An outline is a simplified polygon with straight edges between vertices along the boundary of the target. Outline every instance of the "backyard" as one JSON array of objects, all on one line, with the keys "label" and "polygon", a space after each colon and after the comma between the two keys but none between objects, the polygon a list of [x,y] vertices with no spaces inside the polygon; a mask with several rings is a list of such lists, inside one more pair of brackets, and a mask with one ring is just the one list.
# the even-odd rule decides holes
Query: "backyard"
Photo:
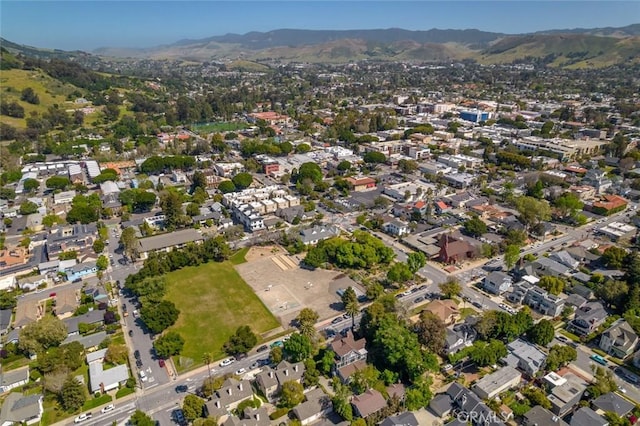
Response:
[{"label": "backyard", "polygon": [[[177,323],[169,329],[179,332],[185,340],[184,350],[175,362],[178,369],[183,370],[201,364],[203,354],[207,352],[212,354],[215,359],[224,357],[222,346],[240,325],[249,325],[258,336],[270,330],[277,328],[280,324],[235,270],[231,261],[221,263],[212,262],[195,267],[189,267],[167,274],[168,289],[165,298],[175,303],[180,312]],[[233,260],[240,264],[243,252]]]}]

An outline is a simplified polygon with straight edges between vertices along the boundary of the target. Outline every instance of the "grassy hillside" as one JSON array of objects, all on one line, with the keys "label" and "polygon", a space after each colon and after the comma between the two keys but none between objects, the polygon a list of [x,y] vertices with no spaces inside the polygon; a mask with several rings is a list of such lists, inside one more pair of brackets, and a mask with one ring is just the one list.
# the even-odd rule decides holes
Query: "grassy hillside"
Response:
[{"label": "grassy hillside", "polygon": [[[32,111],[42,114],[51,106],[57,104],[66,109],[71,109],[79,107],[73,104],[73,100],[82,95],[78,88],[70,84],[64,83],[49,76],[40,70],[32,70],[13,69],[9,70],[3,70],[0,76],[1,97],[3,101],[9,102],[16,101],[25,109],[25,118],[14,118],[3,115],[1,117],[2,122],[18,128],[26,128],[26,119]],[[22,90],[31,87],[37,95],[40,101],[39,105],[34,105],[20,100]]]},{"label": "grassy hillside", "polygon": [[476,56],[477,60],[482,63],[506,63],[525,58],[538,58],[543,59],[552,66],[569,68],[592,67],[598,68],[612,65],[618,63],[640,62],[640,37],[617,38],[578,34],[554,34],[552,35],[535,35],[508,37],[497,42]]}]

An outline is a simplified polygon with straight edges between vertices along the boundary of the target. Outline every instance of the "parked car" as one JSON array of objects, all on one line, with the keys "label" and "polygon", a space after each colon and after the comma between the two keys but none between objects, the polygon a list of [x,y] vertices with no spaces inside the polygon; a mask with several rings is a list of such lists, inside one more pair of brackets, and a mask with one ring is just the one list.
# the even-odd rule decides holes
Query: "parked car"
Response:
[{"label": "parked car", "polygon": [[230,365],[235,362],[235,359],[232,357],[225,359],[221,362],[219,363],[220,367],[225,367]]},{"label": "parked car", "polygon": [[258,348],[257,347],[257,352],[263,352],[268,350],[269,349],[267,345],[263,345]]},{"label": "parked car", "polygon": [[426,299],[422,296],[419,297],[413,300],[414,304],[415,304],[419,303],[425,300]]},{"label": "parked car", "polygon": [[245,368],[241,368],[237,370],[236,369],[235,374],[240,376],[241,375],[242,375],[246,373],[246,369]]},{"label": "parked car", "polygon": [[130,329],[128,332],[129,337],[130,336],[133,336],[133,330]]},{"label": "parked car", "polygon": [[159,365],[162,369],[163,368],[165,367],[165,361],[163,359],[159,359]]},{"label": "parked car", "polygon": [[144,382],[148,381],[148,378],[143,370],[139,370],[139,372],[138,373],[141,381]]},{"label": "parked car", "polygon": [[188,389],[187,385],[177,385],[175,389],[176,393],[184,393],[188,391]]},{"label": "parked car", "polygon": [[185,418],[182,410],[181,409],[177,409],[173,411],[173,418],[176,423],[180,425],[182,425],[186,423],[186,419]]},{"label": "parked car", "polygon": [[140,354],[139,350],[135,350],[134,352],[134,356],[136,359],[140,359]]},{"label": "parked car", "polygon": [[341,317],[336,317],[338,318],[334,318],[334,320],[330,323],[334,325],[339,323],[342,322],[343,318]]},{"label": "parked car", "polygon": [[279,347],[283,347],[284,345],[285,344],[281,341],[274,341],[270,346],[270,348]]},{"label": "parked car", "polygon": [[92,414],[90,412],[88,413],[84,413],[79,415],[74,419],[74,423],[80,423],[84,421],[92,418]]},{"label": "parked car", "polygon": [[566,337],[562,335],[558,335],[557,337],[556,335],[556,339],[562,342],[568,343],[569,341],[570,340]]},{"label": "parked car", "polygon": [[101,409],[101,413],[103,413],[103,414],[111,411],[114,410],[115,407],[114,404],[109,404]]},{"label": "parked car", "polygon": [[605,358],[597,354],[594,354],[589,358],[596,362],[602,365],[607,366],[608,364]]},{"label": "parked car", "polygon": [[136,365],[138,368],[142,368],[143,364],[141,360],[140,359],[136,359]]}]

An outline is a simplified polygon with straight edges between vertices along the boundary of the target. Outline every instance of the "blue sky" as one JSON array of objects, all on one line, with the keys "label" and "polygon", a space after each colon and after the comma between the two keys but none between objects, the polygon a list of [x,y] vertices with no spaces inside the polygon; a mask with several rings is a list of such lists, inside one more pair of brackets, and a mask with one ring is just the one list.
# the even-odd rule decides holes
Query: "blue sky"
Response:
[{"label": "blue sky", "polygon": [[514,34],[519,33],[568,28],[618,27],[640,22],[640,2],[592,1],[455,1],[279,1],[236,1],[230,2],[208,1],[42,1],[25,0],[16,1],[1,0],[0,5],[0,36],[18,43],[47,48],[90,50],[101,46],[124,47],[147,47],[170,43],[187,38],[194,39],[229,33],[245,33],[251,31],[266,31],[283,28],[308,29],[347,29],[402,28],[411,30],[446,29],[476,29]]}]

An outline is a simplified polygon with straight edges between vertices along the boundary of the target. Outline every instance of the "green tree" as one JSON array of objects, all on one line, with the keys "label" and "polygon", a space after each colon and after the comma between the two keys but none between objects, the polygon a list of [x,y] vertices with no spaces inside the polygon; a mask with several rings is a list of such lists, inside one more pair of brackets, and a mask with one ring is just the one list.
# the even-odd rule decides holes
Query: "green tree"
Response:
[{"label": "green tree", "polygon": [[304,143],[303,143],[296,146],[295,151],[298,154],[303,154],[308,152],[311,151],[311,148],[308,144]]},{"label": "green tree", "polygon": [[414,160],[410,160],[402,159],[398,161],[398,168],[402,173],[406,173],[406,174],[415,172],[418,168],[418,163]]},{"label": "green tree", "polygon": [[584,203],[582,202],[577,194],[572,192],[566,192],[555,200],[554,204],[555,206],[563,217],[571,216],[572,217],[579,211],[584,207]]},{"label": "green tree", "polygon": [[549,410],[553,406],[542,389],[532,386],[530,386],[522,390],[522,394],[528,399],[532,406],[540,406],[543,408]]},{"label": "green tree", "polygon": [[303,308],[299,313],[296,319],[300,333],[310,338],[314,336],[316,332],[315,325],[319,318],[319,314],[311,308]]},{"label": "green tree", "polygon": [[419,342],[431,352],[436,354],[440,354],[444,347],[446,336],[446,327],[442,320],[430,311],[424,310],[420,315],[419,321],[414,326],[414,332],[416,332]]},{"label": "green tree", "polygon": [[40,187],[40,184],[38,180],[31,178],[27,178],[23,183],[23,187],[26,192],[30,193],[36,190]]},{"label": "green tree", "polygon": [[302,402],[304,398],[303,388],[302,384],[292,380],[291,381],[287,381],[282,384],[281,388],[279,404],[282,407],[288,408],[292,408],[296,406]]},{"label": "green tree", "polygon": [[199,188],[205,191],[206,191],[207,187],[207,180],[205,175],[202,171],[198,170],[197,169],[192,176],[192,181],[191,192],[193,193],[195,192],[197,188]]},{"label": "green tree", "polygon": [[37,94],[31,87],[28,87],[22,90],[20,99],[24,101],[34,105],[38,105],[40,102],[40,100]]},{"label": "green tree", "polygon": [[155,426],[155,421],[145,413],[139,410],[136,410],[129,420],[129,424],[132,426]]},{"label": "green tree", "polygon": [[277,364],[281,362],[283,358],[283,352],[282,347],[276,346],[272,348],[271,348],[269,357],[272,363],[277,365]]},{"label": "green tree", "polygon": [[348,161],[347,160],[343,160],[338,164],[337,169],[337,170],[343,172],[347,171],[351,168],[352,164]]},{"label": "green tree", "polygon": [[205,401],[196,395],[191,394],[187,394],[183,401],[182,409],[185,417],[189,422],[193,422],[197,418],[202,417],[203,413],[203,409],[205,404]]},{"label": "green tree", "polygon": [[624,248],[616,246],[609,246],[603,253],[601,258],[603,262],[607,267],[617,269],[621,268],[624,265],[627,254],[626,250]]},{"label": "green tree", "polygon": [[538,345],[545,346],[550,343],[553,339],[555,334],[555,330],[551,322],[545,319],[541,319],[538,323],[533,326],[529,331],[529,339],[534,343]]},{"label": "green tree", "polygon": [[303,182],[308,179],[314,184],[317,184],[323,181],[323,176],[322,172],[320,168],[316,163],[312,162],[308,162],[301,165],[297,173],[296,182]]},{"label": "green tree", "polygon": [[427,406],[431,400],[433,395],[431,389],[431,380],[428,378],[420,378],[406,391],[406,408],[411,411],[420,409]]},{"label": "green tree", "polygon": [[234,355],[242,353],[246,353],[254,347],[258,343],[258,338],[248,325],[237,327],[235,334],[230,337],[228,341],[224,345],[224,350],[228,353]]},{"label": "green tree", "polygon": [[480,341],[481,340],[474,342],[474,343],[470,352],[469,356],[471,360],[481,367],[497,364],[498,360],[506,356],[508,352],[504,343],[498,340],[491,340],[490,342]]},{"label": "green tree", "polygon": [[458,280],[454,277],[449,277],[446,282],[438,284],[438,286],[443,297],[447,299],[450,299],[457,296],[461,293],[462,289],[460,284]]},{"label": "green tree", "polygon": [[107,269],[109,264],[109,261],[107,257],[103,255],[102,255],[100,256],[99,256],[96,262],[96,265],[99,271],[103,271]]},{"label": "green tree", "polygon": [[19,330],[19,346],[22,351],[35,354],[52,347],[57,346],[67,337],[67,329],[64,323],[56,317],[51,315],[45,315],[42,319],[28,324]]},{"label": "green tree", "polygon": [[122,232],[120,238],[120,242],[123,246],[124,252],[131,260],[137,258],[137,254],[138,240],[136,236],[136,231],[134,227],[126,227]]},{"label": "green tree", "polygon": [[289,360],[295,363],[303,360],[307,358],[311,355],[312,349],[312,345],[311,341],[308,336],[298,333],[293,333],[287,341],[285,341],[283,346],[284,352]]},{"label": "green tree", "polygon": [[577,359],[577,353],[576,349],[570,346],[564,345],[554,345],[550,350],[546,362],[546,370],[549,371],[554,372],[560,369],[560,368]]},{"label": "green tree", "polygon": [[70,412],[76,411],[82,407],[86,400],[86,394],[83,385],[73,377],[69,376],[62,386],[60,397],[60,403],[64,410]]},{"label": "green tree", "polygon": [[37,204],[33,202],[29,201],[24,201],[20,206],[19,211],[21,215],[29,215],[37,212],[38,208]]},{"label": "green tree", "polygon": [[421,252],[411,252],[407,257],[407,263],[411,272],[415,274],[417,271],[426,265],[426,256]]},{"label": "green tree", "polygon": [[218,190],[224,194],[234,192],[236,191],[236,187],[232,180],[225,180],[218,185]]},{"label": "green tree", "polygon": [[359,314],[359,309],[357,297],[354,290],[350,285],[344,292],[341,297],[342,302],[346,313],[352,318],[352,327],[355,325],[354,322],[355,315]]},{"label": "green tree", "polygon": [[386,162],[387,158],[386,157],[383,153],[375,151],[371,151],[366,153],[363,157],[363,161],[368,164],[381,164],[385,162]]},{"label": "green tree", "polygon": [[105,246],[104,242],[100,239],[96,239],[93,244],[92,247],[95,253],[98,254],[102,253],[105,247]]},{"label": "green tree", "polygon": [[511,270],[515,265],[518,262],[520,254],[520,250],[518,246],[514,245],[508,245],[505,249],[504,256],[504,260],[507,270]]},{"label": "green tree", "polygon": [[250,173],[242,172],[243,173],[239,173],[232,178],[232,181],[235,186],[238,190],[242,190],[248,188],[251,184],[253,181],[253,177]]},{"label": "green tree", "polygon": [[558,295],[563,291],[565,286],[565,282],[562,278],[550,276],[544,276],[539,280],[538,286],[546,290],[550,293],[554,295]]},{"label": "green tree", "polygon": [[180,334],[174,331],[169,331],[158,338],[154,341],[153,345],[156,353],[159,357],[163,359],[167,359],[174,355],[180,354],[184,345],[184,340]]},{"label": "green tree", "polygon": [[487,232],[487,226],[480,218],[476,216],[469,219],[464,223],[464,228],[467,233],[472,236],[477,237],[481,236]]},{"label": "green tree", "polygon": [[64,190],[72,184],[68,177],[56,175],[46,180],[45,184],[47,188],[55,190]]},{"label": "green tree", "polygon": [[180,311],[175,306],[173,302],[167,300],[163,300],[157,303],[153,303],[143,304],[143,305],[140,311],[140,317],[152,333],[156,334],[160,333],[175,323],[179,315]]},{"label": "green tree", "polygon": [[406,263],[399,262],[393,264],[387,273],[387,281],[394,283],[405,283],[413,278],[413,274],[410,268]]},{"label": "green tree", "polygon": [[183,215],[182,208],[182,202],[181,195],[177,192],[172,190],[170,191],[162,191],[160,198],[160,204],[162,211],[166,218],[167,227],[177,227],[180,223]]},{"label": "green tree", "polygon": [[97,193],[86,196],[82,195],[75,195],[72,201],[72,207],[67,213],[66,219],[68,223],[73,224],[79,222],[83,224],[86,224],[98,221],[102,212],[102,202]]},{"label": "green tree", "polygon": [[537,200],[536,198],[525,196],[515,198],[515,206],[520,216],[519,216],[522,223],[528,228],[529,228],[543,221],[549,220],[551,216],[550,206],[546,200]]},{"label": "green tree", "polygon": [[604,301],[605,301],[610,308],[615,306],[619,312],[624,309],[629,293],[629,286],[625,281],[615,280],[609,280],[596,288],[596,295]]}]

